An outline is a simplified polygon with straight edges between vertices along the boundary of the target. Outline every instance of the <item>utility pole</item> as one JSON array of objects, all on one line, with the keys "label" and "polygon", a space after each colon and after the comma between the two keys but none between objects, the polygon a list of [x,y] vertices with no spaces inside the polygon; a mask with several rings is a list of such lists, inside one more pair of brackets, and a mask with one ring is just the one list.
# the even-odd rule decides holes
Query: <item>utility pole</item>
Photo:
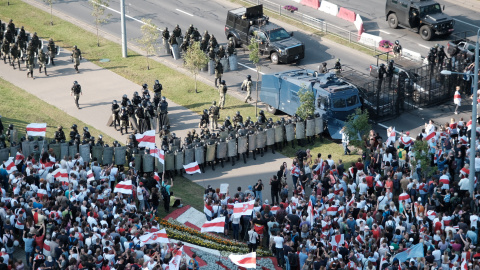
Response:
[{"label": "utility pole", "polygon": [[121,27],[122,45],[122,57],[125,58],[128,56],[127,53],[127,42],[126,31],[125,12],[125,0],[120,0],[121,20]]}]

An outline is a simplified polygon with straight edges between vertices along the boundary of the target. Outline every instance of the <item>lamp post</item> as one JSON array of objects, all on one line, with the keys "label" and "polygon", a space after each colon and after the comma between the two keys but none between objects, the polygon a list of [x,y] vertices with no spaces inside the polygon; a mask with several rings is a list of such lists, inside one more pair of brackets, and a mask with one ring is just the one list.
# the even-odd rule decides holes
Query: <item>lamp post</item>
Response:
[{"label": "lamp post", "polygon": [[[471,130],[470,149],[469,159],[470,163],[470,171],[469,175],[470,191],[471,196],[474,198],[474,192],[475,174],[476,170],[475,167],[476,145],[476,137],[477,115],[477,104],[478,96],[477,92],[478,88],[479,58],[479,49],[480,31],[480,27],[477,32],[476,46],[475,51],[475,61],[473,79],[472,85],[473,89],[472,88],[473,93],[472,120]],[[469,74],[444,70],[442,70],[441,73],[443,75],[449,75],[454,74],[467,75],[472,76],[472,74]]]}]

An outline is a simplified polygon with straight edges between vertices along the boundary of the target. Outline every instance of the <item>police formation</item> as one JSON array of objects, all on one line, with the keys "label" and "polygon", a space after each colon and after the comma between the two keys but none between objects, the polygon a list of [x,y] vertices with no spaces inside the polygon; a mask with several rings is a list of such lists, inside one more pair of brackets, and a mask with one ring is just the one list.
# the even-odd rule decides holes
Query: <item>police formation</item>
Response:
[{"label": "police formation", "polygon": [[[18,70],[21,71],[21,62],[24,63],[27,70],[27,77],[34,79],[34,69],[38,68],[39,73],[44,73],[47,77],[47,66],[50,65],[55,66],[55,57],[60,54],[60,47],[55,45],[55,43],[51,37],[45,47],[44,42],[40,40],[36,32],[31,36],[25,30],[23,26],[21,28],[17,28],[11,19],[7,25],[0,20],[0,57],[5,63],[11,65],[15,70],[18,66]],[[74,69],[79,72],[78,67],[82,58],[81,52],[75,45],[71,56],[74,63]]]},{"label": "police formation", "polygon": [[[89,132],[88,127],[84,127],[81,135],[76,124],[72,125],[67,137],[61,125],[55,133],[54,138],[50,141],[43,137],[34,138],[30,136],[27,138],[24,137],[17,141],[17,131],[11,123],[5,133],[0,136],[0,164],[10,157],[15,157],[17,152],[21,151],[26,158],[32,154],[35,160],[40,160],[42,153],[52,151],[55,156],[58,160],[68,156],[74,158],[78,154],[87,163],[94,160],[103,165],[109,165],[113,164],[119,167],[125,166],[127,154],[127,146],[121,146],[116,140],[110,146],[103,141],[102,134],[96,140]],[[6,146],[9,141],[9,147]]]},{"label": "police formation", "polygon": [[156,130],[157,133],[161,132],[169,128],[168,107],[168,103],[162,93],[163,88],[159,81],[155,80],[153,88],[154,96],[151,100],[150,92],[146,83],[142,85],[141,94],[141,97],[136,90],[130,100],[126,93],[123,96],[120,102],[113,100],[111,109],[112,114],[107,124],[109,126],[119,127],[122,135],[129,133],[129,128],[134,133],[143,133],[148,130]]},{"label": "police formation", "polygon": [[226,48],[218,43],[214,35],[210,35],[206,29],[203,35],[191,24],[183,37],[182,31],[178,24],[177,24],[170,35],[168,28],[164,29],[162,34],[164,49],[166,53],[171,55],[174,59],[180,59],[182,53],[185,54],[188,48],[192,46],[194,42],[200,42],[200,49],[205,52],[209,60],[207,67],[202,69],[204,72],[208,70],[210,74],[215,74],[215,85],[221,82],[223,73],[229,70],[237,70],[237,55],[233,39],[230,39],[227,44]]},{"label": "police formation", "polygon": [[199,124],[201,130],[198,134],[194,128],[184,139],[178,137],[167,129],[162,135],[161,147],[164,151],[165,165],[159,164],[158,160],[149,155],[149,149],[139,149],[133,135],[130,135],[127,145],[128,156],[133,157],[136,169],[140,171],[149,172],[157,168],[158,172],[164,172],[169,176],[183,173],[183,166],[196,161],[203,172],[209,166],[213,171],[219,163],[223,168],[226,163],[231,163],[233,167],[241,158],[245,164],[249,158],[256,160],[257,154],[262,156],[269,151],[275,152],[290,144],[294,146],[296,140],[298,144],[303,146],[314,141],[316,136],[323,132],[323,119],[318,115],[309,117],[305,120],[298,117],[288,120],[284,119],[274,122],[271,118],[267,119],[262,111],[255,123],[248,117],[244,120],[239,111],[231,120],[228,116],[216,132],[208,128],[210,121],[209,110],[205,109]]}]

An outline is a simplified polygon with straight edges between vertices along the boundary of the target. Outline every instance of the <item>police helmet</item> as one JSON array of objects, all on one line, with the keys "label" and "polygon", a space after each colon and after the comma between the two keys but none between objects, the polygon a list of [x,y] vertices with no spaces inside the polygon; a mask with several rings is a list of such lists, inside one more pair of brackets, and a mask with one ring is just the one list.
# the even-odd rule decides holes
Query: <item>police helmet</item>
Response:
[{"label": "police helmet", "polygon": [[167,130],[167,125],[163,125],[162,129],[165,130]]},{"label": "police helmet", "polygon": [[145,100],[149,100],[151,98],[149,94],[147,93],[145,96]]},{"label": "police helmet", "polygon": [[226,83],[224,79],[223,81],[222,79],[221,84],[225,85]]},{"label": "police helmet", "polygon": [[192,39],[194,39],[194,34],[191,34],[190,37]]},{"label": "police helmet", "polygon": [[65,143],[65,140],[63,139],[59,141],[61,142],[59,143]]},{"label": "police helmet", "polygon": [[277,120],[276,124],[279,125],[281,125],[281,121],[279,120]]},{"label": "police helmet", "polygon": [[339,58],[338,57],[337,62],[340,62],[341,59]]},{"label": "police helmet", "polygon": [[148,86],[145,82],[142,86],[143,88],[147,88]]},{"label": "police helmet", "polygon": [[176,28],[179,28],[179,25],[177,23]]},{"label": "police helmet", "polygon": [[324,62],[323,61],[322,66],[327,66],[327,64],[328,63]]},{"label": "police helmet", "polygon": [[34,141],[34,140],[33,136],[28,136],[28,141]]},{"label": "police helmet", "polygon": [[155,84],[159,84],[159,81],[157,80],[155,80]]},{"label": "police helmet", "polygon": [[443,50],[444,48],[443,44],[442,46],[441,44],[440,49]]},{"label": "police helmet", "polygon": [[214,101],[213,100],[212,105],[216,105],[216,101]]},{"label": "police helmet", "polygon": [[238,117],[240,115],[240,111],[237,111],[236,114]]},{"label": "police helmet", "polygon": [[137,91],[135,91],[133,95],[135,97],[139,95]]},{"label": "police helmet", "polygon": [[128,97],[127,94],[124,94],[123,97],[125,99],[129,98]]},{"label": "police helmet", "polygon": [[35,33],[32,35],[36,36],[37,34],[37,32],[33,32]]},{"label": "police helmet", "polygon": [[213,47],[210,47],[210,51],[213,51]]},{"label": "police helmet", "polygon": [[74,49],[77,49],[77,45],[74,45]]},{"label": "police helmet", "polygon": [[77,129],[77,125],[75,124],[74,123],[71,127],[71,129],[75,129],[76,130]]},{"label": "police helmet", "polygon": [[9,124],[9,129],[13,129],[14,125],[13,127],[13,124]]},{"label": "police helmet", "polygon": [[390,64],[394,64],[394,60],[393,59],[389,61]]},{"label": "police helmet", "polygon": [[80,134],[76,134],[75,138],[78,139],[80,139]]},{"label": "police helmet", "polygon": [[433,46],[431,49],[430,47],[430,52],[434,52],[435,48]]},{"label": "police helmet", "polygon": [[439,44],[437,43],[433,46],[436,48],[440,47],[439,46]]},{"label": "police helmet", "polygon": [[107,144],[105,144],[104,147],[108,148],[110,146]]},{"label": "police helmet", "polygon": [[263,115],[264,113],[263,109],[262,111],[261,109],[259,112],[260,115]]},{"label": "police helmet", "polygon": [[223,50],[223,45],[220,45],[219,48],[221,50]]},{"label": "police helmet", "polygon": [[226,120],[230,120],[230,116],[228,116],[227,115]]},{"label": "police helmet", "polygon": [[193,24],[190,24],[190,27],[193,28]]},{"label": "police helmet", "polygon": [[394,44],[395,43],[397,45],[399,45],[399,40],[395,40]]},{"label": "police helmet", "polygon": [[204,109],[203,112],[204,114],[208,114],[208,110],[206,109]]},{"label": "police helmet", "polygon": [[103,138],[104,137],[100,134],[98,138],[98,139],[100,142]]},{"label": "police helmet", "polygon": [[116,145],[118,145],[118,141],[114,141],[113,143],[114,147]]},{"label": "police helmet", "polygon": [[250,80],[251,79],[251,75],[247,75],[246,78]]},{"label": "police helmet", "polygon": [[139,108],[143,108],[143,107],[142,103],[139,103],[138,106]]},{"label": "police helmet", "polygon": [[114,99],[112,103],[115,105],[117,104],[117,101],[115,100]]},{"label": "police helmet", "polygon": [[162,101],[166,101],[166,97],[164,96],[162,96]]},{"label": "police helmet", "polygon": [[250,116],[246,116],[248,117],[245,119],[250,121],[251,119],[251,117]]},{"label": "police helmet", "polygon": [[386,66],[382,63],[381,65],[380,63],[380,67],[384,67]]},{"label": "police helmet", "polygon": [[73,84],[76,85],[79,83],[76,81],[74,81]]},{"label": "police helmet", "polygon": [[131,104],[130,100],[128,100],[127,103],[128,106],[132,105]]},{"label": "police helmet", "polygon": [[83,129],[86,133],[87,132],[89,131],[88,128],[88,127],[84,127]]},{"label": "police helmet", "polygon": [[272,118],[268,118],[268,122],[273,122],[273,119]]}]

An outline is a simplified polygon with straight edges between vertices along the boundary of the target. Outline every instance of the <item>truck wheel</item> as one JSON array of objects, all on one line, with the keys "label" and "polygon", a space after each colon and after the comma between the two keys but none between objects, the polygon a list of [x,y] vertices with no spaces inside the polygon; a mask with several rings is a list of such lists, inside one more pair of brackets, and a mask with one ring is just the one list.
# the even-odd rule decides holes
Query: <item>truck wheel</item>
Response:
[{"label": "truck wheel", "polygon": [[389,27],[394,29],[398,28],[398,21],[397,17],[395,13],[391,13],[388,17],[388,21]]},{"label": "truck wheel", "polygon": [[268,112],[275,115],[277,111],[278,110],[273,107],[269,105],[266,105],[266,108],[267,112]]},{"label": "truck wheel", "polygon": [[427,41],[431,40],[433,36],[432,30],[428,25],[424,25],[420,28],[419,32],[422,39]]},{"label": "truck wheel", "polygon": [[279,56],[277,52],[273,52],[271,55],[271,62],[274,64],[278,64],[279,62]]}]

